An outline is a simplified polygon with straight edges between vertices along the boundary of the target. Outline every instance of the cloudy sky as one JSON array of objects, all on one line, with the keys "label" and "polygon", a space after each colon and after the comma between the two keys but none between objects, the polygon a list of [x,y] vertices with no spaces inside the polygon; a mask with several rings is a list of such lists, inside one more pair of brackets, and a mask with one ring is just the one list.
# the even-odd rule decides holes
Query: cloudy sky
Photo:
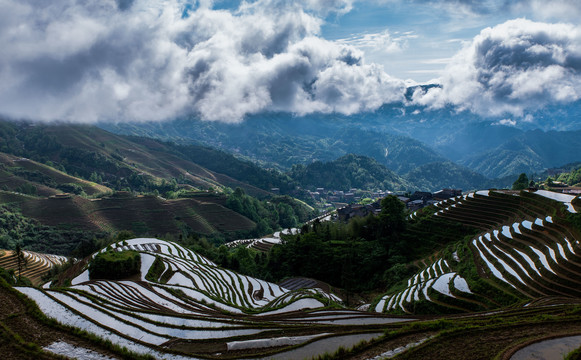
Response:
[{"label": "cloudy sky", "polygon": [[422,105],[428,110],[449,106],[487,116],[505,116],[524,120],[531,112],[550,104],[567,104],[581,98],[581,0],[370,0],[298,0],[211,1],[179,0],[0,0],[0,116],[11,118],[50,121],[96,122],[101,121],[162,121],[193,114],[205,120],[240,122],[246,115],[268,111],[280,111],[303,115],[316,112],[350,114],[375,110],[383,104],[403,102],[407,86],[425,83],[438,83],[442,87],[415,91],[411,105]]}]

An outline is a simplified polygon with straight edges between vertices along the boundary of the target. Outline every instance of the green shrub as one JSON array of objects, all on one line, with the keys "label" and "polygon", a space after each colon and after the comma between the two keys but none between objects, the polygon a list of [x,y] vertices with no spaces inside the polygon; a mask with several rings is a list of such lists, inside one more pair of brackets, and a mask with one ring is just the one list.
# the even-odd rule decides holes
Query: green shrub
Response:
[{"label": "green shrub", "polygon": [[108,279],[112,280],[125,278],[129,276],[137,274],[140,272],[141,260],[140,254],[135,251],[123,251],[119,252],[111,250],[99,254],[93,259],[89,267],[89,273],[90,279]]},{"label": "green shrub", "polygon": [[7,270],[3,268],[0,268],[0,278],[3,278],[8,284],[13,285],[16,283],[16,277],[14,273],[14,270]]},{"label": "green shrub", "polygon": [[154,282],[158,282],[161,276],[165,270],[165,266],[162,260],[159,256],[156,256],[156,257],[145,278],[149,281]]},{"label": "green shrub", "polygon": [[66,183],[62,184],[59,184],[56,188],[66,193],[70,193],[78,195],[82,194],[84,190],[83,190],[82,186],[79,185],[74,183]]},{"label": "green shrub", "polygon": [[578,348],[570,353],[565,357],[565,360],[581,360],[581,347]]}]

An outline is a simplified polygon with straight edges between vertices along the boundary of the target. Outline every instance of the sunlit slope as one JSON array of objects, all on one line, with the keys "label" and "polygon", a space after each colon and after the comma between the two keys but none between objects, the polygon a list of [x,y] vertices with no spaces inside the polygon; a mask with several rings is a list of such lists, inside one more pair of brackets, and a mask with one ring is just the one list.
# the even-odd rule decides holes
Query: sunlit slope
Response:
[{"label": "sunlit slope", "polygon": [[24,186],[33,186],[37,189],[35,195],[42,196],[50,196],[59,193],[67,192],[66,186],[72,184],[79,186],[85,194],[91,196],[113,191],[105,186],[69,175],[50,166],[26,158],[18,157],[0,152],[0,187],[4,190],[21,192]]},{"label": "sunlit slope", "polygon": [[113,134],[93,126],[84,126],[61,126],[47,127],[46,132],[57,137],[59,142],[69,147],[82,149],[86,151],[104,155],[120,166],[117,171],[126,172],[134,172],[151,176],[158,180],[183,177],[195,185],[203,188],[220,186],[225,185],[233,188],[240,186],[250,193],[265,195],[264,191],[243,183],[224,175],[213,172],[197,164],[193,161],[189,161],[173,153],[171,149],[164,144],[154,140],[142,138],[129,138]]},{"label": "sunlit slope", "polygon": [[421,270],[408,280],[407,284],[388,292],[373,305],[376,312],[415,313],[445,313],[478,311],[516,304],[524,304],[534,300],[556,297],[562,300],[581,298],[581,253],[579,229],[572,223],[571,218],[576,212],[577,201],[574,196],[559,194],[541,190],[536,193],[481,191],[439,203],[433,215],[483,230],[476,236],[457,243],[439,252],[432,257],[423,261]]},{"label": "sunlit slope", "polygon": [[114,252],[137,251],[140,257],[140,270],[138,274],[124,280],[90,279],[87,268],[79,269],[73,278],[61,279],[62,283],[71,283],[68,288],[50,289],[18,288],[22,293],[35,300],[46,315],[64,323],[93,333],[136,352],[150,354],[157,358],[176,358],[166,352],[177,351],[183,354],[223,353],[227,357],[239,354],[266,353],[283,350],[290,346],[303,345],[308,341],[368,331],[397,320],[349,310],[342,310],[337,304],[337,297],[320,289],[289,290],[274,284],[221,268],[205,258],[175,243],[149,238],[139,238],[113,244],[108,248]]}]

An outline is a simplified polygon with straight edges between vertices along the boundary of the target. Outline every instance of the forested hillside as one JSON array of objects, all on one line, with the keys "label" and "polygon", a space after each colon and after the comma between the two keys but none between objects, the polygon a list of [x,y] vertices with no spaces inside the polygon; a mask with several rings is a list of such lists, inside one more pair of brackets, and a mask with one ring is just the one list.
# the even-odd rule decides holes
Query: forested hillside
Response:
[{"label": "forested hillside", "polygon": [[558,132],[554,131],[544,132],[540,130],[535,130],[523,133],[509,139],[499,146],[484,153],[467,157],[461,161],[462,164],[489,177],[501,177],[526,172],[526,173],[539,172],[547,168],[556,167],[579,160],[581,144],[581,131]]},{"label": "forested hillside", "polygon": [[39,163],[51,166],[64,172],[69,175],[107,186],[115,190],[130,190],[142,192],[151,192],[156,191],[170,196],[169,192],[175,192],[181,188],[205,190],[209,188],[220,188],[226,186],[234,188],[240,186],[250,193],[257,195],[267,195],[267,192],[219,173],[214,173],[197,164],[178,155],[168,146],[158,141],[147,139],[133,139],[112,134],[95,127],[78,125],[56,125],[50,126],[22,123],[0,122],[0,152],[31,159]]},{"label": "forested hillside", "polygon": [[290,178],[294,179],[297,183],[310,188],[322,187],[326,189],[348,190],[352,188],[371,190],[382,189],[396,191],[410,191],[417,188],[414,181],[408,181],[371,158],[363,156],[349,154],[333,161],[327,162],[316,161],[306,166],[300,164],[293,166],[289,173]]},{"label": "forested hillside", "polygon": [[354,123],[352,119],[340,116],[314,115],[307,117],[289,117],[285,114],[275,114],[267,113],[250,117],[241,124],[234,125],[212,122],[204,122],[194,119],[180,119],[160,126],[154,123],[138,124],[101,124],[103,128],[123,134],[145,136],[183,143],[204,144],[248,157],[256,161],[274,165],[283,169],[289,169],[295,164],[306,164],[316,161],[328,162],[350,153],[371,157],[398,174],[403,174],[422,164],[445,160],[442,156],[422,143],[409,137],[378,131],[375,127]]}]

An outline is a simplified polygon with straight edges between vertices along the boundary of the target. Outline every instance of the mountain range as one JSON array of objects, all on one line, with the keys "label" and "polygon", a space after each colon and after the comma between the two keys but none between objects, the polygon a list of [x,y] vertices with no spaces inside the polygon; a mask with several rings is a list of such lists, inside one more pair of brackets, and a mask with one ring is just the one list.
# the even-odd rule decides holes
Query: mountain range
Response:
[{"label": "mountain range", "polygon": [[[185,144],[198,144],[218,148],[267,167],[288,170],[295,164],[307,165],[315,161],[328,162],[350,153],[370,157],[400,176],[411,176],[418,179],[416,187],[429,190],[456,185],[468,189],[490,186],[497,187],[510,185],[512,179],[522,173],[532,174],[580,160],[581,132],[576,127],[580,104],[576,103],[560,109],[545,109],[522,121],[496,118],[487,119],[465,112],[458,113],[451,109],[433,110],[405,107],[401,105],[384,106],[375,112],[349,116],[318,114],[301,117],[285,113],[266,113],[250,116],[241,123],[233,124],[201,121],[194,118],[185,118],[163,123],[108,123],[98,125],[104,129],[120,134],[149,137]],[[430,179],[424,179],[425,170],[439,168],[438,172],[431,171]],[[558,127],[558,117],[566,117],[565,126]],[[535,124],[537,118],[544,120]]]}]

